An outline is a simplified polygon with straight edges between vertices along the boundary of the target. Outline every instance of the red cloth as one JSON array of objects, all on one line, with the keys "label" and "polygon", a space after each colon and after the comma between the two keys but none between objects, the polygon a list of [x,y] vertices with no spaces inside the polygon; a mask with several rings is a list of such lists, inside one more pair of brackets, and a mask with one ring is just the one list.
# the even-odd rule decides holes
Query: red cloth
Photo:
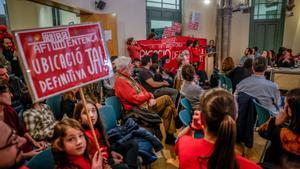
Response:
[{"label": "red cloth", "polygon": [[[93,137],[91,130],[86,130],[85,133],[89,140],[90,140],[91,146],[90,153],[92,157],[93,157],[96,152],[98,151],[97,148],[96,143]],[[99,145],[101,149],[102,147],[104,148],[104,152],[106,152],[105,156],[102,158],[108,159],[108,154],[107,147],[103,145],[101,145],[101,142],[99,140],[103,139],[102,138],[101,134],[100,133],[97,129],[95,129],[95,133],[98,140]]]},{"label": "red cloth", "polygon": [[72,164],[74,164],[78,166],[82,169],[91,169],[91,164],[88,159],[85,159],[84,156],[68,156],[68,158]]},{"label": "red cloth", "polygon": [[191,58],[192,58],[191,61],[192,64],[196,62],[199,62],[200,50],[199,48],[192,48],[191,51],[192,51]]},{"label": "red cloth", "polygon": [[201,71],[205,71],[205,55],[200,55],[199,62],[198,70]]},{"label": "red cloth", "polygon": [[142,46],[136,45],[129,45],[127,48],[129,56],[130,56],[133,62],[134,59],[139,59],[140,61],[140,53],[139,53],[142,48],[140,47]]},{"label": "red cloth", "polygon": [[[208,157],[212,153],[214,146],[212,143],[210,143],[203,139],[196,139],[191,136],[186,135],[181,137],[180,137],[176,144],[175,150],[178,155],[179,161],[179,168],[182,169],[207,169],[207,160],[204,160],[201,164],[198,158],[199,157]],[[261,169],[261,167],[250,161],[240,156],[236,156],[237,160],[240,167],[240,169]]]},{"label": "red cloth", "polygon": [[[151,94],[132,78],[125,75],[123,75],[119,73],[120,74],[116,76],[115,87],[115,94],[120,100],[125,110],[131,110],[133,106],[134,105],[140,105],[146,102],[151,99]],[[137,92],[136,89],[139,89],[140,91],[141,92]]]},{"label": "red cloth", "polygon": [[0,25],[0,31],[5,32],[7,31],[7,27],[4,25]]}]

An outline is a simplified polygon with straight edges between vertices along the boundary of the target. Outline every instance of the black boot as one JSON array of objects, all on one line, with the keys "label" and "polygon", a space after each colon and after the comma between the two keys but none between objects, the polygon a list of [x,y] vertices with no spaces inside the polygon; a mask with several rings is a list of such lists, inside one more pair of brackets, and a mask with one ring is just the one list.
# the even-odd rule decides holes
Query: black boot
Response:
[{"label": "black boot", "polygon": [[165,144],[171,145],[175,145],[175,141],[176,139],[173,134],[171,134],[167,133],[166,135]]}]

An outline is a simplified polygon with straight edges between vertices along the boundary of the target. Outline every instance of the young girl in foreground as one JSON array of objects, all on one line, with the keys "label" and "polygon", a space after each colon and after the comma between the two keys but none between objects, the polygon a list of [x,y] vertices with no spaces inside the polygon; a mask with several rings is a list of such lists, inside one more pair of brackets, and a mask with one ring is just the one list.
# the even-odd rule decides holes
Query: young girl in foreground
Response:
[{"label": "young girl in foreground", "polygon": [[[113,169],[136,169],[137,165],[138,145],[134,140],[130,140],[123,144],[119,144],[116,146],[112,145],[111,147],[107,139],[106,133],[102,124],[97,107],[95,103],[87,99],[87,112],[89,115],[94,126],[96,136],[98,140],[100,148],[104,149],[102,152],[104,160],[107,160],[107,164],[105,164],[105,167],[110,167]],[[74,115],[74,119],[78,120],[82,125],[88,138],[91,143],[91,149],[90,154],[93,155],[97,149],[96,144],[92,135],[91,131],[88,126],[88,117],[81,101],[75,106]]]},{"label": "young girl in foreground", "polygon": [[[180,169],[252,169],[259,169],[260,167],[253,163],[239,156],[235,155],[234,149],[236,134],[236,126],[235,119],[237,111],[237,107],[233,95],[222,89],[212,89],[203,93],[200,99],[200,106],[202,110],[201,112],[195,110],[190,130],[202,128],[204,132],[204,139],[197,139],[187,134],[180,137],[176,144],[176,151],[179,157]],[[191,133],[189,130],[187,133]]]},{"label": "young girl in foreground", "polygon": [[56,169],[103,169],[102,164],[102,155],[97,151],[91,160],[88,149],[89,145],[83,129],[80,124],[80,123],[73,119],[64,119],[56,124],[54,129],[54,133],[52,145],[52,151],[56,164]]}]

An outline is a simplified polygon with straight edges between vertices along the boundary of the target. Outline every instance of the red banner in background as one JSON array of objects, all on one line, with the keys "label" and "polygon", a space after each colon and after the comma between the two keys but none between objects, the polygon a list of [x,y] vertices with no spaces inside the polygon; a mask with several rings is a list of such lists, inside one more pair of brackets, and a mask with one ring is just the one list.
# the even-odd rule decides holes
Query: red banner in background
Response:
[{"label": "red banner in background", "polygon": [[189,40],[198,40],[199,44],[200,51],[200,55],[205,55],[206,51],[206,47],[207,41],[206,39],[200,38],[185,37],[181,36],[182,37],[176,37],[166,38],[159,40],[141,40],[136,42],[143,48],[140,52],[140,56],[141,58],[146,55],[151,55],[151,57],[154,53],[158,53],[158,57],[159,61],[163,56],[168,56],[169,58],[168,62],[164,65],[165,70],[169,72],[174,73],[177,71],[178,67],[178,62],[177,64],[178,57],[182,51],[187,49],[186,45],[186,41]]},{"label": "red banner in background", "polygon": [[30,88],[31,93],[35,101],[42,100],[48,97],[88,84],[113,75],[112,67],[110,61],[110,57],[104,41],[103,33],[100,24],[88,24],[49,28],[43,29],[38,29],[16,32],[16,38],[21,55],[20,60],[22,60],[22,69],[27,83]]}]

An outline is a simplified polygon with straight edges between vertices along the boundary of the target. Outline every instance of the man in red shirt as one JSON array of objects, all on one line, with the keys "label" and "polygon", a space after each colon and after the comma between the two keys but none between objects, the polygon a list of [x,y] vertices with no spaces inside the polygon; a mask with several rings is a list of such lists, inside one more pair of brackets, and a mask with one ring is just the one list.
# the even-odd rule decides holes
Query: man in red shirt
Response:
[{"label": "man in red shirt", "polygon": [[175,122],[174,120],[177,115],[177,111],[173,102],[170,96],[166,95],[159,97],[155,99],[153,95],[145,89],[137,82],[131,77],[133,66],[130,58],[124,56],[120,56],[119,58],[115,60],[116,67],[117,71],[115,85],[115,94],[120,100],[123,106],[127,113],[137,106],[141,110],[145,110],[150,113],[154,112],[158,114],[163,120],[164,125],[166,132],[166,144],[174,144],[175,140],[174,134],[176,131]]}]

